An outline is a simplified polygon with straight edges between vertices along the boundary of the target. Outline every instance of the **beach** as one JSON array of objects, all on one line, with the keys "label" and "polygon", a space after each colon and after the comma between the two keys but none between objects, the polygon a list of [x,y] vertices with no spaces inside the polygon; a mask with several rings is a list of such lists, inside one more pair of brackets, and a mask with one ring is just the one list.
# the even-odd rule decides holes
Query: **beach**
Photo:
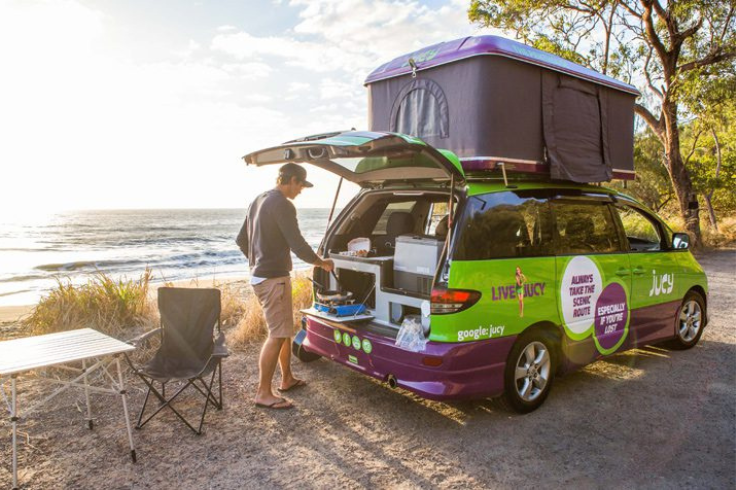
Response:
[{"label": "beach", "polygon": [[[438,402],[425,400],[323,359],[309,364],[294,360],[295,373],[309,385],[286,395],[296,406],[287,412],[254,408],[252,400],[257,382],[258,343],[235,349],[223,364],[224,409],[208,411],[202,436],[194,435],[167,411],[134,434],[139,462],[130,463],[126,436],[117,401],[101,394],[92,398],[96,429],[87,430],[83,415],[84,394],[70,393],[54,401],[47,411],[21,415],[20,478],[24,488],[178,488],[182,489],[279,488],[523,488],[528,486],[586,488],[733,488],[736,484],[736,386],[736,334],[732,326],[736,296],[736,249],[708,252],[698,256],[708,275],[711,289],[708,300],[710,321],[698,346],[686,351],[672,351],[659,344],[614,355],[559,379],[543,408],[524,416],[509,413],[493,400]],[[0,424],[0,486],[9,486],[9,425]],[[129,375],[127,379],[132,418],[144,400],[144,386]],[[191,414],[201,410],[200,398],[186,397],[177,402],[177,408]],[[41,393],[34,384],[22,384],[21,399],[36,399]]]},{"label": "beach", "polygon": [[[0,307],[35,304],[41,296],[61,283],[78,285],[86,283],[101,273],[114,280],[138,280],[146,269],[150,270],[153,284],[169,282],[181,283],[189,280],[225,282],[239,279],[248,274],[248,263],[234,242],[243,222],[245,209],[181,209],[143,210],[105,210],[63,211],[32,220],[19,217],[17,221],[5,221],[0,229]],[[305,208],[298,211],[299,226],[308,243],[315,249],[324,235],[329,209]],[[297,269],[308,266],[296,258],[293,265]]]}]

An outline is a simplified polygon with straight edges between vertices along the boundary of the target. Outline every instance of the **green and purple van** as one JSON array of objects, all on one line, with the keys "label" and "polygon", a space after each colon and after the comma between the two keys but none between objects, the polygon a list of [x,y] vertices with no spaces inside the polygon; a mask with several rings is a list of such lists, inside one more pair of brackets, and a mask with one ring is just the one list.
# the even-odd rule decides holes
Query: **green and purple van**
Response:
[{"label": "green and purple van", "polygon": [[[512,408],[523,413],[539,407],[549,393],[555,376],[571,371],[609,355],[643,345],[668,341],[673,348],[688,349],[697,343],[706,324],[708,280],[688,249],[688,235],[673,233],[654,213],[628,196],[604,187],[542,180],[521,174],[505,180],[496,173],[467,171],[452,153],[436,150],[415,137],[386,133],[350,132],[296,142],[250,154],[247,162],[259,165],[291,161],[311,163],[361,185],[361,190],[332,222],[320,248],[335,261],[339,283],[322,271],[315,272],[315,282],[333,290],[343,287],[367,308],[361,315],[340,316],[311,309],[306,311],[306,322],[294,350],[303,361],[323,357],[412,392],[435,400],[504,396]],[[398,331],[407,316],[419,319],[428,340],[422,350],[413,351],[395,345]],[[357,238],[368,238],[372,246],[367,257],[348,252],[348,243]]]},{"label": "green and purple van", "polygon": [[[633,104],[638,93],[635,88],[534,49],[491,35],[442,43],[399,58],[378,68],[368,77],[371,131],[333,133],[304,138],[248,154],[245,162],[259,166],[289,162],[312,164],[357,184],[361,190],[331,222],[318,252],[335,260],[336,275],[315,271],[315,305],[305,311],[304,329],[295,337],[294,352],[303,361],[325,358],[432,400],[504,397],[512,409],[526,413],[539,407],[549,394],[555,377],[586,365],[602,357],[647,344],[663,342],[678,350],[695,346],[706,327],[708,288],[705,274],[688,249],[688,236],[673,232],[655,214],[633,198],[591,182],[633,178]],[[422,337],[409,346],[396,338],[410,326]]]}]

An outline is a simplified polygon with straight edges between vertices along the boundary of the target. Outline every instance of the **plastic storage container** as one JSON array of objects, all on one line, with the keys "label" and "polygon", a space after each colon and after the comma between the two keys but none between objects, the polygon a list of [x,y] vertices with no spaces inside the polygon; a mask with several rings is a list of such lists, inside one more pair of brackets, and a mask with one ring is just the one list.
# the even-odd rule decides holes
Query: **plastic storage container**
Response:
[{"label": "plastic storage container", "polygon": [[443,246],[443,241],[433,238],[402,235],[396,238],[394,261],[394,287],[402,289],[416,294],[429,295],[432,281]]}]

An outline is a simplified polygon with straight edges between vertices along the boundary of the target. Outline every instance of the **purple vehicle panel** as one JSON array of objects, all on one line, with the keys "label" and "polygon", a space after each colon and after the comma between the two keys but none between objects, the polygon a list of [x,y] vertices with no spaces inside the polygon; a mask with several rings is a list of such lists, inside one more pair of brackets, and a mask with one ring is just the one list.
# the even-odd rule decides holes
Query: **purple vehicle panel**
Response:
[{"label": "purple vehicle panel", "polygon": [[[430,399],[438,400],[453,399],[468,399],[499,396],[504,390],[504,370],[508,354],[516,340],[516,336],[468,343],[445,343],[429,342],[423,352],[412,352],[396,346],[392,338],[355,330],[328,325],[310,316],[307,320],[307,336],[303,346],[310,351],[383,381],[392,375],[396,380],[396,385]],[[365,338],[373,345],[370,353],[354,347],[351,340],[355,337],[362,343]],[[336,341],[336,329],[342,338],[347,335],[348,342]],[[434,363],[442,362],[437,367],[425,364],[425,358]]]}]

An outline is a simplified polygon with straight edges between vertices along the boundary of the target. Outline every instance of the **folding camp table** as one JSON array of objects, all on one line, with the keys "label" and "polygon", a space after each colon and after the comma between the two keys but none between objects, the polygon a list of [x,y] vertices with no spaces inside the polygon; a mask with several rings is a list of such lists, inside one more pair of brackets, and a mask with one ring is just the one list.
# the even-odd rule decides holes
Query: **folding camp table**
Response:
[{"label": "folding camp table", "polygon": [[[62,386],[45,398],[28,408],[25,412],[31,413],[70,387],[84,388],[86,403],[88,428],[93,429],[91,407],[89,397],[90,391],[94,392],[120,395],[122,402],[132,459],[135,463],[136,457],[129,418],[119,354],[135,350],[134,346],[117,340],[92,329],[86,328],[76,330],[0,342],[0,390],[9,410],[12,429],[12,439],[13,453],[12,461],[13,489],[17,489],[17,424],[19,420],[17,389],[17,377],[35,370],[39,379]],[[50,367],[55,367],[73,373],[74,379],[64,380],[43,376],[43,370]],[[90,374],[99,369],[110,383],[110,387],[91,386],[88,380]],[[117,379],[107,371],[113,362],[117,365]],[[6,392],[6,383],[10,380],[10,401]],[[67,366],[68,363],[82,363],[82,368]]]}]

